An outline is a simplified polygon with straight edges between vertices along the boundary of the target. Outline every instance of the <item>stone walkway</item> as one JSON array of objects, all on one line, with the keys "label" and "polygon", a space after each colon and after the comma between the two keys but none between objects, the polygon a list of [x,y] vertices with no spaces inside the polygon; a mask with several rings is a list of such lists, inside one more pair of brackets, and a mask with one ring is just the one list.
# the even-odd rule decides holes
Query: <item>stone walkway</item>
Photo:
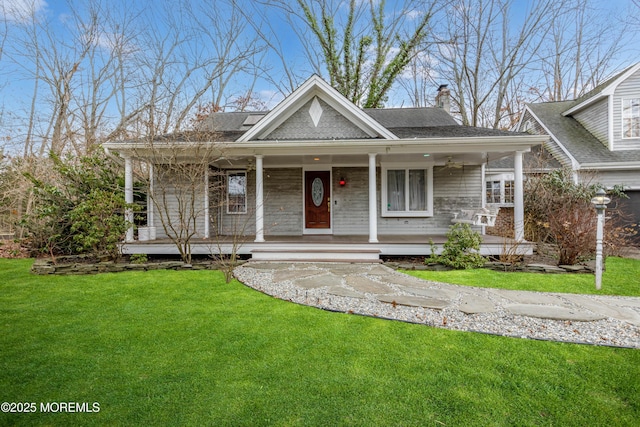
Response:
[{"label": "stone walkway", "polygon": [[396,271],[379,264],[301,263],[266,263],[250,262],[236,269],[236,277],[247,285],[279,298],[331,310],[389,318],[442,327],[540,339],[601,344],[640,348],[640,298],[515,291],[452,285],[422,280]]}]

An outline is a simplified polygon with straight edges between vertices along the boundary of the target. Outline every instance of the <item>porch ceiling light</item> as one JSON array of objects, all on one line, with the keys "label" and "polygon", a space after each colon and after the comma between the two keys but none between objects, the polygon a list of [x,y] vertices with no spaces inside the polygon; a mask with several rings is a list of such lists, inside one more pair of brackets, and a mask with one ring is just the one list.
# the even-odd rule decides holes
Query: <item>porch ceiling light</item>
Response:
[{"label": "porch ceiling light", "polygon": [[313,159],[314,161],[318,161],[321,159],[318,157],[314,157]]}]

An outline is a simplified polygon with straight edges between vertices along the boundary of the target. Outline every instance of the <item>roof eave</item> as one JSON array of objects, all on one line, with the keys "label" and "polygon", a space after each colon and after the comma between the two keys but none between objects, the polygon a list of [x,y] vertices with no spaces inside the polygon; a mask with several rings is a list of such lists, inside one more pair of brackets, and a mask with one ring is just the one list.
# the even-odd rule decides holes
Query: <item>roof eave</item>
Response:
[{"label": "roof eave", "polygon": [[619,162],[597,163],[584,163],[580,164],[580,169],[583,170],[636,170],[640,169],[640,161],[636,161],[632,162]]},{"label": "roof eave", "polygon": [[489,152],[528,151],[534,146],[543,144],[549,138],[545,135],[518,135],[516,136],[504,136],[453,138],[422,138],[387,140],[364,140],[360,139],[354,140],[308,141],[309,140],[279,141],[219,142],[215,141],[193,143],[183,146],[175,142],[162,142],[151,145],[142,142],[109,143],[103,144],[104,150],[114,151],[136,157],[151,157],[152,153],[179,149],[182,154],[196,146],[206,147],[209,153],[218,153],[230,155],[283,154],[292,155],[312,152],[319,154],[335,153],[350,154],[375,153],[379,154],[390,153],[414,153],[423,151],[433,153]]}]

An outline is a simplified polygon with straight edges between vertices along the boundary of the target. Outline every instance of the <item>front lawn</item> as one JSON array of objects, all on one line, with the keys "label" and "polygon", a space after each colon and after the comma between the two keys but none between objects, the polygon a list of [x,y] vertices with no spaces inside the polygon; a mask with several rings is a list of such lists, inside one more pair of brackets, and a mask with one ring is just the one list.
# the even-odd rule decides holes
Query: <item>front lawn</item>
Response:
[{"label": "front lawn", "polygon": [[528,273],[498,272],[486,269],[439,271],[404,271],[406,273],[422,279],[462,285],[517,290],[587,294],[629,296],[640,296],[640,260],[612,257],[607,257],[606,262],[606,269],[603,274],[602,288],[599,292],[595,288],[595,278],[593,274],[552,274]]},{"label": "front lawn", "polygon": [[527,340],[445,330],[425,326],[323,311],[277,300],[235,282],[225,284],[221,273],[208,271],[159,271],[59,277],[29,275],[30,260],[0,260],[0,402],[33,402],[37,404],[51,402],[98,402],[98,413],[0,413],[0,425],[242,425],[246,426],[349,425],[376,426],[421,425],[564,425],[634,426],[640,418],[640,351],[632,350]]}]

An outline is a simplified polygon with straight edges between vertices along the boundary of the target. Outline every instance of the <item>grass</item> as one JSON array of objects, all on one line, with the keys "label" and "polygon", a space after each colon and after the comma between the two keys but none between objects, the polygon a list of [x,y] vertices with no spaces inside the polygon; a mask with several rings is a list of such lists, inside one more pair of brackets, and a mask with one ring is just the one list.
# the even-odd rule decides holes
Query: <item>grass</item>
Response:
[{"label": "grass", "polygon": [[166,271],[134,272],[85,276],[47,277],[29,275],[29,260],[0,260],[0,402],[99,402],[99,413],[0,413],[0,425],[224,425],[243,426],[360,425],[364,426],[433,425],[517,425],[634,426],[640,418],[640,351],[489,336],[324,311],[276,300],[235,282],[225,284],[221,273],[206,271]]},{"label": "grass", "polygon": [[602,288],[599,292],[595,288],[594,274],[551,274],[500,272],[485,269],[438,271],[406,271],[406,273],[422,279],[469,286],[499,288],[504,289],[534,291],[605,295],[632,296],[640,296],[640,260],[612,257],[606,259],[606,270],[603,274]]}]

